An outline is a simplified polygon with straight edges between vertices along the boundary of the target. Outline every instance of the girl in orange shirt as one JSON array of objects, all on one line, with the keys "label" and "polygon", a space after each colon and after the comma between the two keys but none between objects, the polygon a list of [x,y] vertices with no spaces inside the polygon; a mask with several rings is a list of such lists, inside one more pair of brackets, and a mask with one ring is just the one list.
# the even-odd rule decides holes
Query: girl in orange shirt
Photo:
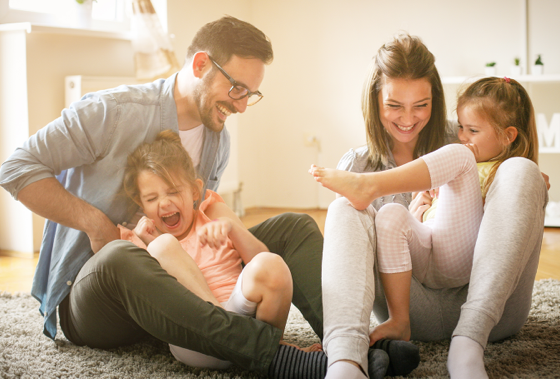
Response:
[{"label": "girl in orange shirt", "polygon": [[[235,214],[215,192],[208,190],[204,197],[200,192],[203,182],[198,179],[190,157],[182,145],[179,136],[170,131],[162,131],[153,143],[140,145],[128,158],[124,181],[124,190],[146,214],[132,231],[120,225],[121,237],[147,250],[169,274],[202,299],[226,310],[251,316],[284,330],[286,324],[292,297],[292,282],[290,270],[281,257],[268,251],[267,247],[250,233]],[[228,368],[232,363],[170,344],[171,351],[178,360],[190,366],[219,369]],[[304,350],[315,351],[322,349],[318,343]]]}]

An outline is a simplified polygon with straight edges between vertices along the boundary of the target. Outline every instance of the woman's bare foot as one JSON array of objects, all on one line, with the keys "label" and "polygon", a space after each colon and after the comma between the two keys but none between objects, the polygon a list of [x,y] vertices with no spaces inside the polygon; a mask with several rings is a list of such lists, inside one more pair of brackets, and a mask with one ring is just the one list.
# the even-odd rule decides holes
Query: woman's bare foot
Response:
[{"label": "woman's bare foot", "polygon": [[370,335],[370,347],[379,340],[384,339],[410,341],[411,331],[409,322],[398,322],[390,318],[388,320],[374,328]]},{"label": "woman's bare foot", "polygon": [[475,378],[479,378],[483,379],[488,377],[484,364],[484,348],[477,342],[465,336],[456,336],[452,338],[448,356],[447,365],[450,376],[455,379]]},{"label": "woman's bare foot", "polygon": [[294,347],[305,352],[311,352],[322,351],[322,345],[318,343],[313,344],[313,345],[303,348],[293,344],[285,342],[286,341],[282,340],[280,342],[281,345],[285,345]]},{"label": "woman's bare foot", "polygon": [[365,178],[364,174],[360,174],[347,171],[327,168],[312,165],[308,172],[314,177],[314,179],[323,186],[347,198],[355,209],[362,210],[368,207],[375,198],[373,194],[372,187]]}]

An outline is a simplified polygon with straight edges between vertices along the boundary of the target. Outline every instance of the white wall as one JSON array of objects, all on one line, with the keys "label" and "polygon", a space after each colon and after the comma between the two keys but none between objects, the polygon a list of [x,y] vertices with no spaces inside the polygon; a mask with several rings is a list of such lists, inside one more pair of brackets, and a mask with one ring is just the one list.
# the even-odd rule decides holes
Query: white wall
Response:
[{"label": "white wall", "polygon": [[529,36],[529,54],[531,65],[538,54],[542,54],[542,59],[545,65],[544,69],[545,73],[556,74],[560,73],[560,10],[560,1],[556,0],[530,0],[528,12],[529,14],[528,20],[530,29]]}]

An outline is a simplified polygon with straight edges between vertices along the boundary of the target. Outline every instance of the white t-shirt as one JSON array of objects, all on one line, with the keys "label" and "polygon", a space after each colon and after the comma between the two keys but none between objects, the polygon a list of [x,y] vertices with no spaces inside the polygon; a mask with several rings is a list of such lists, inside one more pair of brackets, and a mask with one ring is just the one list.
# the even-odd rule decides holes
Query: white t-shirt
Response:
[{"label": "white t-shirt", "polygon": [[202,124],[190,130],[183,131],[179,130],[179,134],[183,146],[190,156],[193,162],[194,167],[197,168],[200,162],[201,154],[203,145],[204,133],[204,125]]}]

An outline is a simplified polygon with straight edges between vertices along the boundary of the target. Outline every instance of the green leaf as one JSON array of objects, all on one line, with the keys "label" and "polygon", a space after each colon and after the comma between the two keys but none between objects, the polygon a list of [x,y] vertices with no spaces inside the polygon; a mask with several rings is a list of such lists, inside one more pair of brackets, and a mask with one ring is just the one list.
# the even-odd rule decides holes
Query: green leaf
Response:
[{"label": "green leaf", "polygon": [[539,54],[535,62],[535,65],[543,65],[543,63],[541,59],[541,55]]}]

